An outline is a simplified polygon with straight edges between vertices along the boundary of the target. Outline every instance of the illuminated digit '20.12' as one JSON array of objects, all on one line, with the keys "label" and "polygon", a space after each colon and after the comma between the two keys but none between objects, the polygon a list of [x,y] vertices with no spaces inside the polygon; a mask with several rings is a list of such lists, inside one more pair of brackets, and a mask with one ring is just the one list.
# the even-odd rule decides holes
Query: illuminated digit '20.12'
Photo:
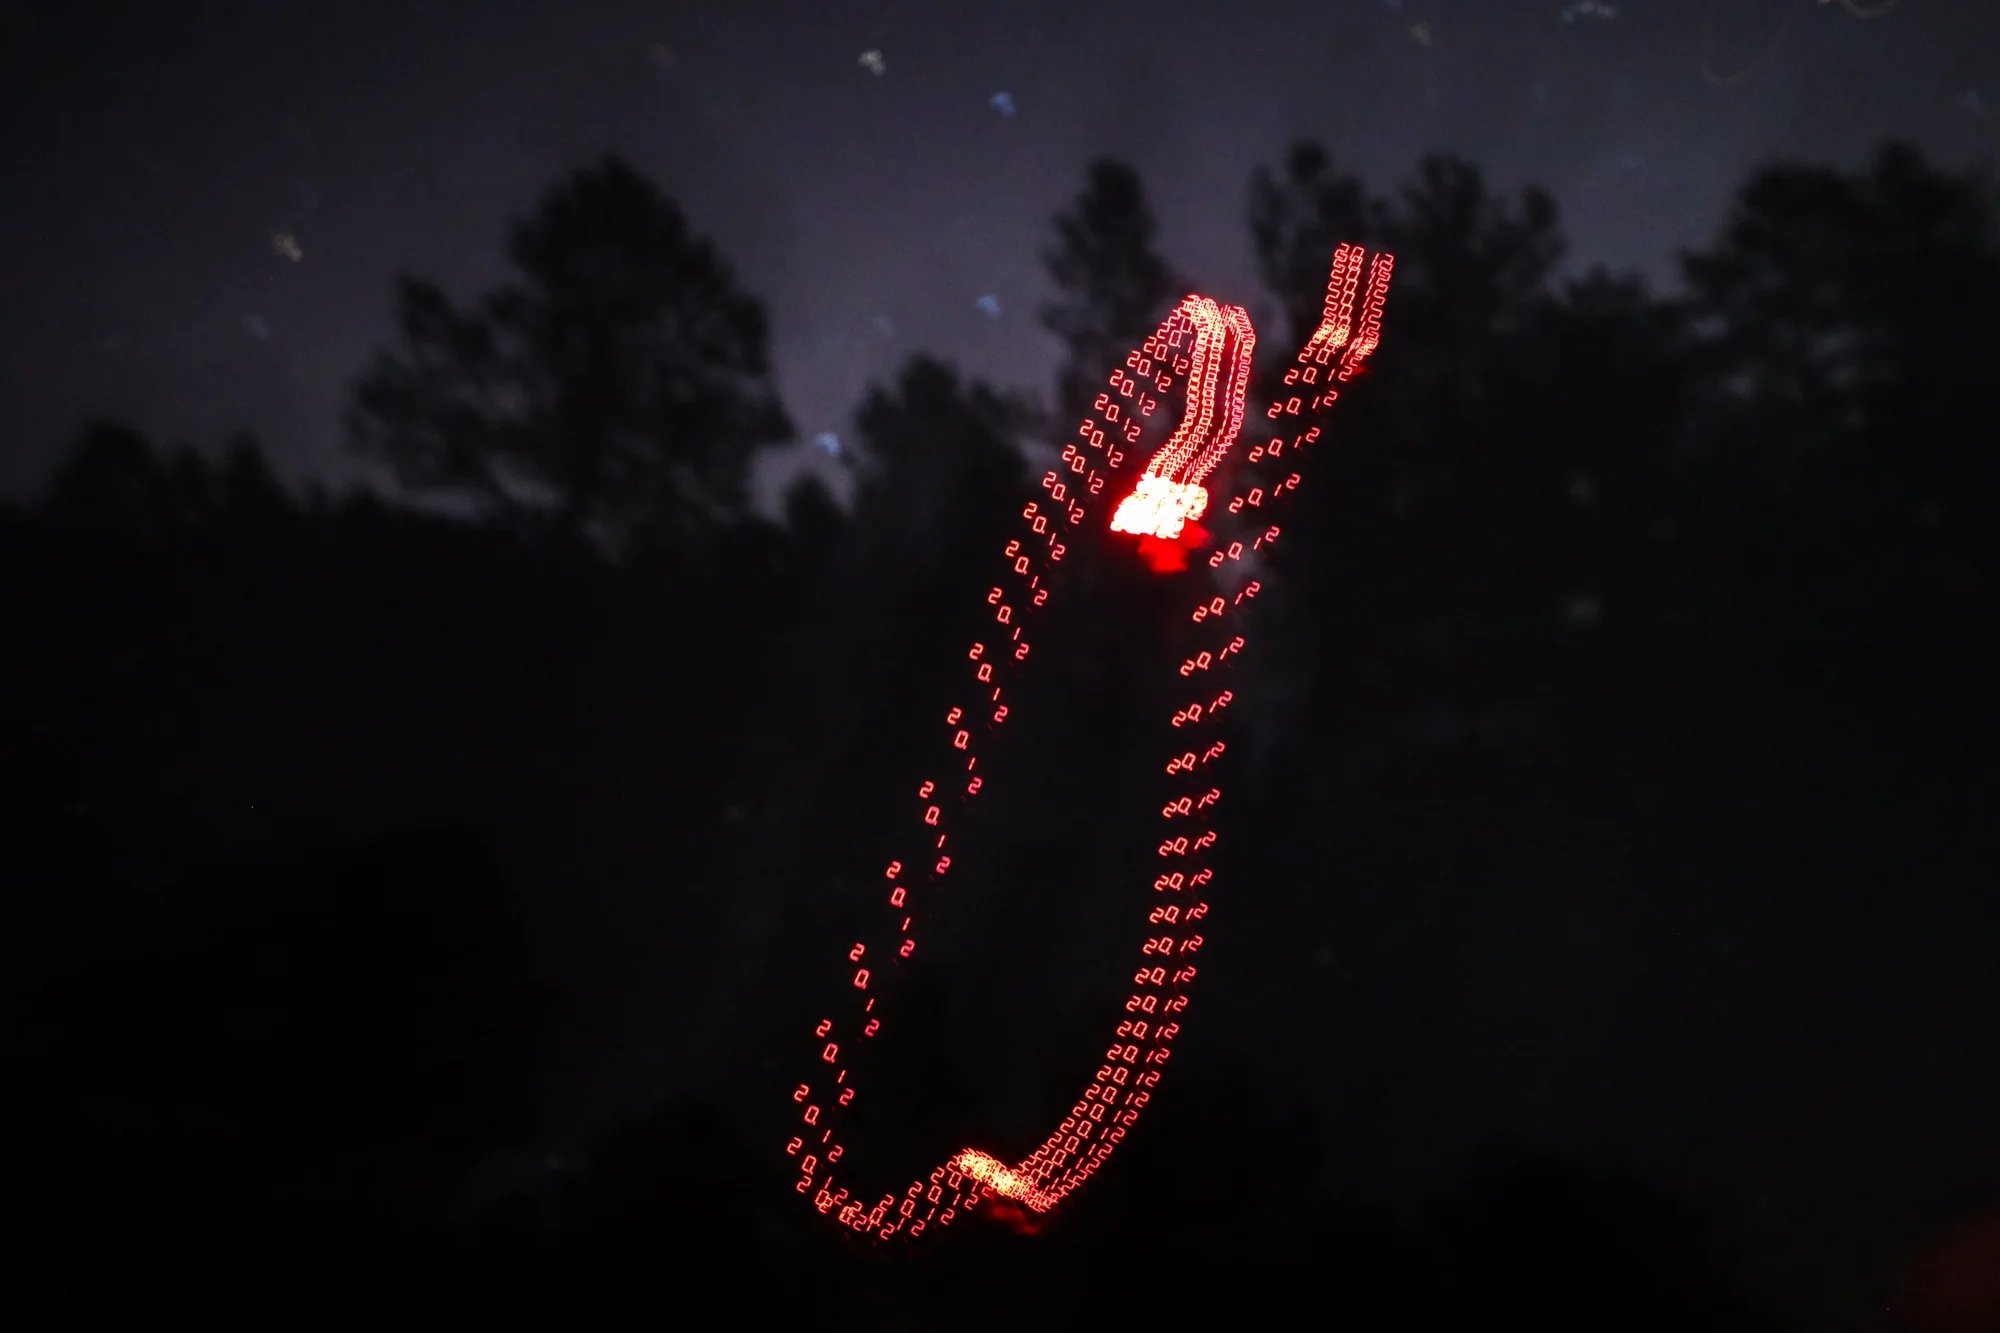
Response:
[{"label": "illuminated digit '20.12'", "polygon": [[[896,1193],[865,1195],[847,1186],[840,1118],[860,1094],[853,1057],[883,1030],[876,1003],[897,964],[917,947],[910,929],[916,902],[939,888],[952,867],[951,813],[980,794],[979,741],[1009,719],[1006,693],[1030,660],[1029,624],[1059,586],[1069,536],[1116,496],[1109,528],[1138,537],[1138,554],[1160,573],[1187,570],[1189,553],[1210,539],[1197,522],[1210,508],[1203,482],[1224,461],[1242,426],[1255,334],[1244,310],[1191,295],[1119,367],[1021,515],[1024,531],[1005,544],[1003,576],[986,594],[991,619],[964,658],[963,703],[944,714],[937,765],[914,787],[918,824],[904,858],[888,862],[880,888],[885,912],[848,951],[834,1015],[815,1023],[811,1074],[794,1089],[798,1121],[786,1149],[798,1172],[795,1188],[823,1214],[880,1240],[917,1237],[996,1197],[1041,1214],[1053,1208],[1100,1169],[1157,1090],[1188,1002],[1213,887],[1214,811],[1222,796],[1208,768],[1227,749],[1221,728],[1235,696],[1225,683],[1246,645],[1241,624],[1261,584],[1229,579],[1227,565],[1280,539],[1275,512],[1301,484],[1303,461],[1339,391],[1377,345],[1393,257],[1345,244],[1335,253],[1321,324],[1298,354],[1266,414],[1275,434],[1248,450],[1224,510],[1246,524],[1242,537],[1210,550],[1188,615],[1214,642],[1170,664],[1190,691],[1171,717],[1176,740],[1163,766],[1169,785],[1156,838],[1159,863],[1132,988],[1101,1064],[1069,1114],[1028,1158],[1012,1165],[969,1147]],[[1184,400],[1178,427],[1129,484],[1114,486],[1154,411],[1178,392]]]}]

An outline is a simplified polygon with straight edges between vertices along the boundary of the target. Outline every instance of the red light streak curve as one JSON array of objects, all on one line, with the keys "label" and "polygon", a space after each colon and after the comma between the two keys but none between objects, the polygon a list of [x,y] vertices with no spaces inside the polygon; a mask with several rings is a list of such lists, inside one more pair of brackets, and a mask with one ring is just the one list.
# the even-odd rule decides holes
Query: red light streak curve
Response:
[{"label": "red light streak curve", "polygon": [[[1171,541],[1180,538],[1186,525],[1204,514],[1208,496],[1200,482],[1226,454],[1240,428],[1256,336],[1242,307],[1219,307],[1209,299],[1190,295],[1180,308],[1194,323],[1194,347],[1187,384],[1187,404],[1179,429],[1148,463],[1131,494],[1119,504],[1110,523],[1112,530]],[[1216,387],[1220,376],[1224,392],[1223,413],[1216,417]]]},{"label": "red light streak curve", "polygon": [[[858,1095],[852,1053],[881,1033],[875,1002],[900,961],[913,954],[912,899],[937,891],[952,867],[947,825],[952,811],[979,794],[978,743],[1009,719],[1002,693],[1025,668],[1032,646],[1024,631],[1061,581],[1066,532],[1083,524],[1120,470],[1162,398],[1180,389],[1185,402],[1179,427],[1145,465],[1114,512],[1111,527],[1139,536],[1139,554],[1161,572],[1186,571],[1186,554],[1210,538],[1193,521],[1207,511],[1204,481],[1223,462],[1241,429],[1255,334],[1243,309],[1191,295],[1118,368],[1022,515],[1024,531],[1004,547],[1005,572],[986,594],[993,621],[966,653],[966,702],[945,713],[937,768],[914,789],[921,828],[884,873],[887,916],[846,954],[839,1019],[823,1017],[814,1028],[811,1076],[796,1086],[797,1126],[785,1149],[799,1173],[794,1189],[851,1230],[881,1239],[915,1238],[987,1202],[1002,1210],[1047,1213],[1098,1171],[1141,1114],[1161,1081],[1196,976],[1217,834],[1211,821],[1222,794],[1208,766],[1226,751],[1220,718],[1236,697],[1224,682],[1246,647],[1240,625],[1262,585],[1253,578],[1226,594],[1220,578],[1197,578],[1191,623],[1221,622],[1212,644],[1173,665],[1197,693],[1171,716],[1176,750],[1163,765],[1170,786],[1157,853],[1162,863],[1124,1016],[1083,1095],[1043,1143],[1015,1166],[969,1147],[896,1193],[865,1201],[835,1179],[846,1150],[839,1133],[841,1116]],[[1321,323],[1296,358],[1266,414],[1277,434],[1249,450],[1224,511],[1248,522],[1244,537],[1212,549],[1205,563],[1213,571],[1277,542],[1282,529],[1267,519],[1299,488],[1305,448],[1320,437],[1325,413],[1376,346],[1394,258],[1343,244],[1334,257]]]}]

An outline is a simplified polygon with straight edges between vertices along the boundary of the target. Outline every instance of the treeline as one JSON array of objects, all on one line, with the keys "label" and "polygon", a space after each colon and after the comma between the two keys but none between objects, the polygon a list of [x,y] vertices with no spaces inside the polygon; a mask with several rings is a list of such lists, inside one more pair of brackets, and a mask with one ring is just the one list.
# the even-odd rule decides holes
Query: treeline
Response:
[{"label": "treeline", "polygon": [[[1053,1239],[968,1227],[914,1267],[840,1254],[785,1193],[776,1116],[837,936],[895,812],[887,809],[999,536],[1032,479],[1022,449],[1057,438],[1118,351],[1141,340],[1181,292],[1131,170],[1097,163],[1047,253],[1066,364],[1046,405],[919,356],[857,407],[853,505],[802,484],[777,523],[748,512],[754,452],[792,435],[772,380],[762,308],[668,198],[616,160],[561,180],[510,238],[515,280],[467,305],[415,277],[399,283],[400,337],[356,381],[349,436],[403,496],[287,492],[248,439],[211,456],[105,422],[84,431],[39,500],[0,514],[0,605],[6,606],[4,900],[19,1218],[33,1238],[23,1305],[86,1315],[124,1306],[292,1323],[421,1307],[544,1324],[616,1308],[672,1319],[725,1304],[874,1327],[1068,1325],[1123,1300],[1225,1313],[1264,1305],[1422,1326],[1527,1310],[1552,1327],[1755,1327],[1699,1226],[1618,1176],[1510,1157],[1418,1219],[1336,1205],[1369,1127],[1273,1110],[1307,1094],[1280,1055],[1327,1022],[1301,917],[1328,899],[1388,969],[1436,967],[1394,904],[1446,874],[1478,873],[1491,894],[1568,873],[1553,806],[1633,828],[1659,895],[1722,863],[1737,877],[1893,875],[1934,802],[1994,793],[1993,617],[2000,225],[1994,188],[1890,145],[1859,172],[1777,165],[1752,178],[1674,296],[1612,274],[1559,277],[1564,241],[1551,199],[1493,192],[1469,163],[1436,157],[1384,197],[1305,144],[1252,178],[1247,220],[1286,327],[1260,330],[1260,349],[1283,359],[1315,325],[1332,249],[1351,239],[1398,257],[1383,346],[1315,461],[1251,675],[1253,742],[1229,819],[1231,880],[1277,888],[1244,897],[1172,1097]],[[1114,822],[1080,815],[1116,775],[1029,750],[966,935],[912,966],[928,1022],[906,1038],[912,1135],[955,1134],[994,1094],[974,1031],[1046,1072],[1018,1121],[1073,1092],[1068,1052],[1017,1026],[1096,1032],[1101,998],[1066,966],[1101,948],[1077,874]],[[1036,699],[1053,731],[1087,735],[1146,657],[1151,576],[1097,561]],[[1992,837],[1969,831],[1906,890],[1955,902],[1992,867]],[[1756,797],[1778,786],[1801,794],[1777,819]]]}]

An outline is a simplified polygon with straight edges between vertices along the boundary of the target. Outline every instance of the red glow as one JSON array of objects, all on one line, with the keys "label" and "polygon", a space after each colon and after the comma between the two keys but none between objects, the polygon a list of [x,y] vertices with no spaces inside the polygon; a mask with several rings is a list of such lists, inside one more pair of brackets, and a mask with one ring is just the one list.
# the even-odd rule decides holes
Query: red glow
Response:
[{"label": "red glow", "polygon": [[[1246,649],[1241,621],[1262,583],[1209,573],[1275,543],[1282,529],[1267,516],[1297,491],[1305,447],[1319,439],[1325,412],[1376,346],[1393,259],[1344,244],[1334,258],[1323,317],[1266,414],[1280,433],[1247,451],[1236,492],[1221,507],[1241,531],[1190,571],[1189,552],[1208,546],[1212,535],[1193,521],[1210,511],[1203,481],[1225,459],[1241,428],[1255,335],[1243,309],[1190,295],[1117,370],[1021,515],[1025,530],[1004,548],[1004,574],[985,594],[997,642],[974,641],[966,656],[967,694],[941,718],[936,765],[914,787],[912,840],[886,870],[888,916],[847,949],[841,964],[847,1018],[816,1023],[808,1076],[793,1093],[802,1128],[784,1148],[800,1172],[795,1186],[819,1211],[880,1239],[914,1238],[980,1205],[1023,1232],[1097,1172],[1148,1104],[1169,1060],[1205,936],[1190,928],[1207,916],[1217,833],[1210,821],[1224,795],[1209,766],[1228,748],[1216,733],[1235,694],[1222,682]],[[957,809],[980,793],[982,779],[973,775],[981,745],[1010,715],[1003,698],[1029,659],[1028,624],[1061,582],[1066,530],[1081,526],[1126,464],[1160,401],[1179,388],[1185,404],[1177,428],[1134,479],[1108,526],[1139,535],[1139,554],[1154,570],[1191,578],[1191,623],[1219,620],[1211,642],[1177,653],[1169,664],[1196,693],[1172,715],[1176,746],[1165,762],[1164,837],[1156,833],[1162,873],[1153,882],[1139,962],[1112,1041],[1069,1115],[1018,1165],[969,1147],[906,1187],[870,1200],[836,1183],[840,1114],[858,1095],[847,1053],[870,1042],[894,1016],[893,1004],[877,1014],[875,1004],[915,948],[908,899],[935,892],[953,863],[942,851]],[[1356,328],[1355,304],[1364,269],[1368,278]]]},{"label": "red glow", "polygon": [[1189,520],[1183,526],[1179,534],[1170,539],[1148,533],[1141,536],[1137,548],[1140,556],[1155,573],[1179,572],[1188,568],[1188,552],[1206,542],[1210,536],[1210,531]]}]

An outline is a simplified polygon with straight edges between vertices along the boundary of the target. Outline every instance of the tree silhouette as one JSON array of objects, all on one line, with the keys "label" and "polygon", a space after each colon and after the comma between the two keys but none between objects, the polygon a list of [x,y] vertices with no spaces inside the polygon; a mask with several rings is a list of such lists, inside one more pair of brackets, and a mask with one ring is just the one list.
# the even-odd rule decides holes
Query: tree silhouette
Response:
[{"label": "tree silhouette", "polygon": [[1066,354],[1058,379],[1057,407],[1059,436],[1075,429],[1072,420],[1093,398],[1101,381],[1132,347],[1148,336],[1181,294],[1182,283],[1155,249],[1156,224],[1137,172],[1128,165],[1102,157],[1089,166],[1086,185],[1069,212],[1056,217],[1057,243],[1044,252],[1044,261],[1060,295],[1040,311],[1043,325],[1061,339]]},{"label": "tree silhouette", "polygon": [[952,367],[920,355],[904,365],[893,388],[872,387],[855,415],[862,442],[854,520],[873,552],[911,570],[935,573],[959,564],[966,548],[984,548],[1025,483],[1026,466],[1016,441],[1034,419],[1031,407],[1020,398],[1004,395],[977,381],[962,382]]},{"label": "tree silhouette", "polygon": [[1682,257],[1695,309],[1710,334],[1706,350],[1719,370],[1709,400],[1712,424],[1725,448],[1755,448],[1767,478],[1797,485],[1816,463],[1860,467],[1869,475],[1873,510],[1895,509],[1903,522],[1917,508],[1957,517],[1956,527],[1989,533],[2000,493],[2000,471],[1988,442],[2000,434],[2000,410],[1991,394],[1965,395],[1956,389],[1989,372],[1999,343],[1987,322],[1967,315],[2000,299],[2000,192],[1983,176],[1954,176],[1933,168],[1916,148],[1886,144],[1863,171],[1851,175],[1820,167],[1778,164],[1746,183],[1716,245]]},{"label": "tree silhouette", "polygon": [[[1338,244],[1350,240],[1395,253],[1397,335],[1425,349],[1425,355],[1401,360],[1440,367],[1432,375],[1464,376],[1463,356],[1519,328],[1545,287],[1564,249],[1552,199],[1540,189],[1527,188],[1515,208],[1489,190],[1477,166],[1443,154],[1426,157],[1397,202],[1370,196],[1356,177],[1338,170],[1323,147],[1300,142],[1287,154],[1282,178],[1261,166],[1253,175],[1250,191],[1250,227],[1262,275],[1288,312],[1292,347],[1308,337],[1319,321],[1329,258]],[[1433,334],[1454,335],[1448,345],[1438,349],[1428,339]]]},{"label": "tree silhouette", "polygon": [[617,541],[651,521],[683,533],[710,528],[743,504],[752,452],[792,433],[771,379],[765,315],[711,244],[692,235],[679,208],[627,164],[609,156],[556,185],[513,231],[508,255],[521,276],[463,311],[436,285],[405,276],[398,292],[402,352],[383,352],[357,384],[348,429],[355,450],[390,464],[402,485],[517,517],[546,514],[565,530]]},{"label": "tree silhouette", "polygon": [[57,467],[45,498],[44,513],[60,528],[98,542],[153,544],[219,539],[252,527],[265,528],[288,517],[297,504],[273,475],[259,442],[243,433],[230,437],[218,462],[185,445],[162,454],[142,433],[116,422],[94,422],[85,428]]},{"label": "tree silhouette", "polygon": [[[1066,354],[1057,372],[1056,407],[1046,444],[1055,451],[1076,438],[1079,421],[1130,351],[1145,340],[1187,292],[1186,283],[1156,250],[1156,226],[1141,179],[1132,166],[1102,157],[1090,163],[1084,188],[1067,211],[1054,218],[1055,240],[1042,256],[1060,297],[1043,308],[1041,321],[1062,340]],[[1127,616],[1155,580],[1126,550],[1107,559],[1111,551],[1132,545],[1095,520],[1076,530],[1067,543],[1077,555],[1066,598],[1072,611],[1095,623],[1103,633],[1096,648],[1137,628]],[[1133,477],[1178,421],[1180,404],[1174,401],[1150,420],[1124,475]],[[1077,648],[1070,655],[1080,666],[1097,657],[1091,648]]]},{"label": "tree silhouette", "polygon": [[[1889,143],[1855,172],[1781,162],[1757,172],[1742,188],[1716,241],[1684,256],[1700,375],[1690,448],[1675,487],[1692,577],[1710,624],[1733,640],[1731,654],[1708,669],[1752,717],[1757,685],[1793,695],[1765,726],[1768,762],[1795,763],[1842,735],[1841,764],[1828,772],[1860,776],[1854,747],[1866,743],[1903,756],[1875,761],[1902,773],[1906,800],[1928,790],[1935,800],[1989,779],[1993,714],[1976,664],[1990,656],[1994,639],[1985,590],[1993,578],[2000,477],[1990,442],[2000,433],[2000,404],[1987,386],[2000,344],[1986,313],[2000,296],[2000,198],[1989,176],[1942,171],[1909,146]],[[1838,799],[1871,806],[1865,780]],[[1875,838],[1892,826],[1870,818],[1852,827]]]},{"label": "tree silhouette", "polygon": [[[929,696],[944,684],[938,672],[962,652],[955,635],[996,558],[1007,516],[1018,511],[1026,467],[1015,439],[1033,415],[1026,404],[959,375],[941,362],[917,356],[903,367],[892,387],[873,387],[855,414],[859,437],[856,493],[839,563],[838,587],[822,600],[804,628],[803,642],[814,645],[820,685],[845,702],[823,761],[865,753],[870,763],[891,766],[924,728],[930,709],[914,717],[909,695]],[[855,814],[869,806],[865,783],[829,794],[835,804],[859,800]],[[824,652],[833,642],[842,645],[838,655]]]},{"label": "tree silhouette", "polygon": [[1281,177],[1261,165],[1252,172],[1248,223],[1265,285],[1279,298],[1289,323],[1281,336],[1259,340],[1276,346],[1268,354],[1288,361],[1319,325],[1330,260],[1336,246],[1350,241],[1373,249],[1383,247],[1389,230],[1388,204],[1368,196],[1359,178],[1337,170],[1325,148],[1302,140],[1287,152]]},{"label": "tree silhouette", "polygon": [[1571,462],[1545,434],[1534,373],[1558,301],[1549,281],[1563,245],[1551,200],[1531,188],[1515,203],[1490,193],[1477,167],[1453,157],[1428,156],[1396,200],[1373,197],[1315,144],[1292,147],[1280,175],[1260,168],[1250,183],[1250,225],[1262,274],[1289,314],[1294,348],[1320,321],[1328,261],[1338,243],[1353,239],[1387,249],[1396,258],[1389,337],[1408,352],[1370,361],[1365,392],[1350,395],[1335,428],[1341,445],[1328,461],[1304,543],[1277,558],[1307,565],[1315,606],[1289,619],[1299,642],[1309,643],[1318,625],[1339,620],[1403,660],[1395,670],[1413,685],[1418,677],[1408,656],[1465,650],[1440,640],[1440,633],[1493,635],[1529,623],[1499,611],[1553,598],[1541,580],[1523,577],[1529,539],[1540,537],[1526,516],[1562,498]]}]

